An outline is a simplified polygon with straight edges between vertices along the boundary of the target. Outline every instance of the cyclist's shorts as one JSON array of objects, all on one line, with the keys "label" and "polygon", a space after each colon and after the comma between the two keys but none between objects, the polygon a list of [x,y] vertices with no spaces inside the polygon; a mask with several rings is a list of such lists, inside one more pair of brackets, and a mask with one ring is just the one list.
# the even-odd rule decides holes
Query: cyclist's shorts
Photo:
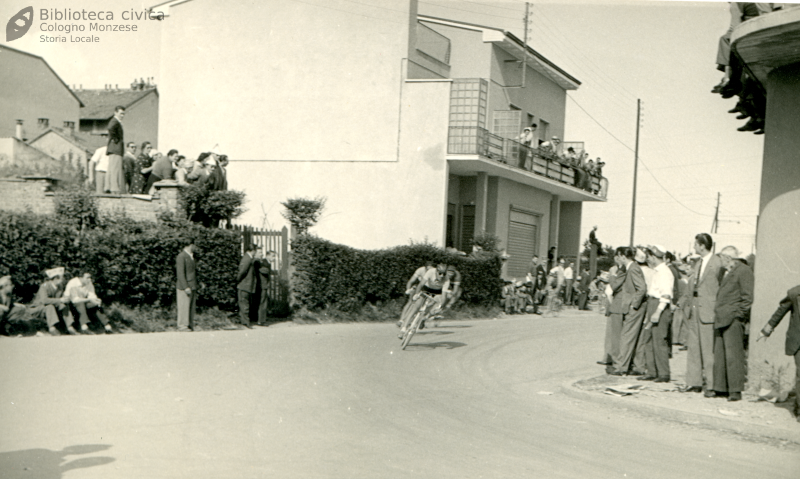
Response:
[{"label": "cyclist's shorts", "polygon": [[429,286],[424,286],[423,289],[423,291],[435,296],[437,295],[441,295],[442,294],[442,290],[440,289],[434,289],[427,287]]}]

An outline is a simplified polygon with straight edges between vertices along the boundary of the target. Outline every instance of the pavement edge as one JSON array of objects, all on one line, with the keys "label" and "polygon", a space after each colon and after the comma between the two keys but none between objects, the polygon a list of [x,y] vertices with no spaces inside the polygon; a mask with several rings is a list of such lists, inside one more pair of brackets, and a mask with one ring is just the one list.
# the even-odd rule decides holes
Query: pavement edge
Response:
[{"label": "pavement edge", "polygon": [[800,445],[800,433],[793,432],[761,425],[747,423],[728,418],[718,417],[678,410],[666,407],[632,402],[623,403],[617,398],[599,393],[595,393],[578,388],[574,383],[579,382],[573,379],[563,383],[560,387],[561,392],[572,398],[601,404],[612,407],[627,409],[669,421],[716,430],[723,430],[743,435],[755,436],[768,439],[776,439],[790,442],[796,445]]}]

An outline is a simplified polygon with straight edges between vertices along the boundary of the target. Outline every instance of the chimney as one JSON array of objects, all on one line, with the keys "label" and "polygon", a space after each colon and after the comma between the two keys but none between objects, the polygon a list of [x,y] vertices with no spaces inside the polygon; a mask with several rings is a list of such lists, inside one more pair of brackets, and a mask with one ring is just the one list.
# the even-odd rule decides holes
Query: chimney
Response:
[{"label": "chimney", "polygon": [[48,128],[49,126],[49,119],[47,118],[39,118],[38,121],[38,125],[39,129],[43,130]]},{"label": "chimney", "polygon": [[23,120],[21,119],[17,119],[16,121],[16,125],[15,136],[17,139],[22,140],[23,138]]},{"label": "chimney", "polygon": [[69,131],[70,133],[74,133],[75,126],[75,122],[71,121],[64,121],[63,125],[64,129]]}]

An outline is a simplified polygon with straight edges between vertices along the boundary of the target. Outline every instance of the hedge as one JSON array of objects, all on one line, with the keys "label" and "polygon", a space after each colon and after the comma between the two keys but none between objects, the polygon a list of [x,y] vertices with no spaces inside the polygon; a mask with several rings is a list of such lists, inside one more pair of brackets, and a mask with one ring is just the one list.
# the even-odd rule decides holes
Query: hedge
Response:
[{"label": "hedge", "polygon": [[189,238],[194,238],[201,252],[196,255],[198,262],[198,279],[201,284],[197,304],[230,309],[236,306],[236,274],[241,255],[239,234],[234,232],[185,224],[172,225],[133,221],[125,218],[105,218],[94,227],[80,233],[78,229],[51,216],[24,215],[0,212],[0,275],[11,274],[16,285],[15,294],[24,302],[30,301],[34,296],[45,270],[54,266],[65,266],[68,275],[74,275],[85,269],[93,274],[98,295],[108,304],[117,302],[130,306],[146,304],[169,307],[175,300],[175,257],[186,244]]},{"label": "hedge", "polygon": [[354,311],[369,303],[375,303],[403,296],[406,283],[416,269],[431,260],[434,264],[442,262],[453,265],[462,273],[463,302],[476,305],[496,305],[500,297],[502,282],[500,275],[501,261],[497,254],[485,254],[479,257],[466,257],[449,253],[430,244],[418,244],[374,251],[359,250],[327,241],[313,236],[303,235],[292,242],[294,272],[292,281],[295,306],[302,307],[312,310],[333,306],[345,311]]}]

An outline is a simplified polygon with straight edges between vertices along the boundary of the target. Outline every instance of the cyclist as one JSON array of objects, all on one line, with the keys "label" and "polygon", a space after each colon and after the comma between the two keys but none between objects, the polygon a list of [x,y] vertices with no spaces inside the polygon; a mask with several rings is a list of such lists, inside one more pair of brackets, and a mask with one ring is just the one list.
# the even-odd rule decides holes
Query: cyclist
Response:
[{"label": "cyclist", "polygon": [[442,312],[449,310],[460,298],[462,294],[461,282],[462,280],[461,274],[453,265],[448,265],[446,273],[450,288],[445,291],[446,295],[445,301],[443,305]]},{"label": "cyclist", "polygon": [[422,291],[432,294],[438,305],[437,310],[440,312],[443,304],[443,291],[448,291],[450,284],[447,274],[447,265],[444,263],[439,263],[436,268],[433,268],[426,272],[422,279],[417,285],[412,296],[411,302],[412,304],[403,320],[399,337],[402,338],[411,320],[423,305],[426,299],[421,296]]},{"label": "cyclist", "polygon": [[405,321],[406,315],[412,304],[411,296],[414,291],[415,286],[421,281],[423,277],[429,270],[434,269],[433,262],[431,261],[427,261],[424,266],[422,266],[416,270],[412,276],[408,281],[406,287],[405,295],[407,295],[408,299],[402,310],[398,326],[401,326]]}]

